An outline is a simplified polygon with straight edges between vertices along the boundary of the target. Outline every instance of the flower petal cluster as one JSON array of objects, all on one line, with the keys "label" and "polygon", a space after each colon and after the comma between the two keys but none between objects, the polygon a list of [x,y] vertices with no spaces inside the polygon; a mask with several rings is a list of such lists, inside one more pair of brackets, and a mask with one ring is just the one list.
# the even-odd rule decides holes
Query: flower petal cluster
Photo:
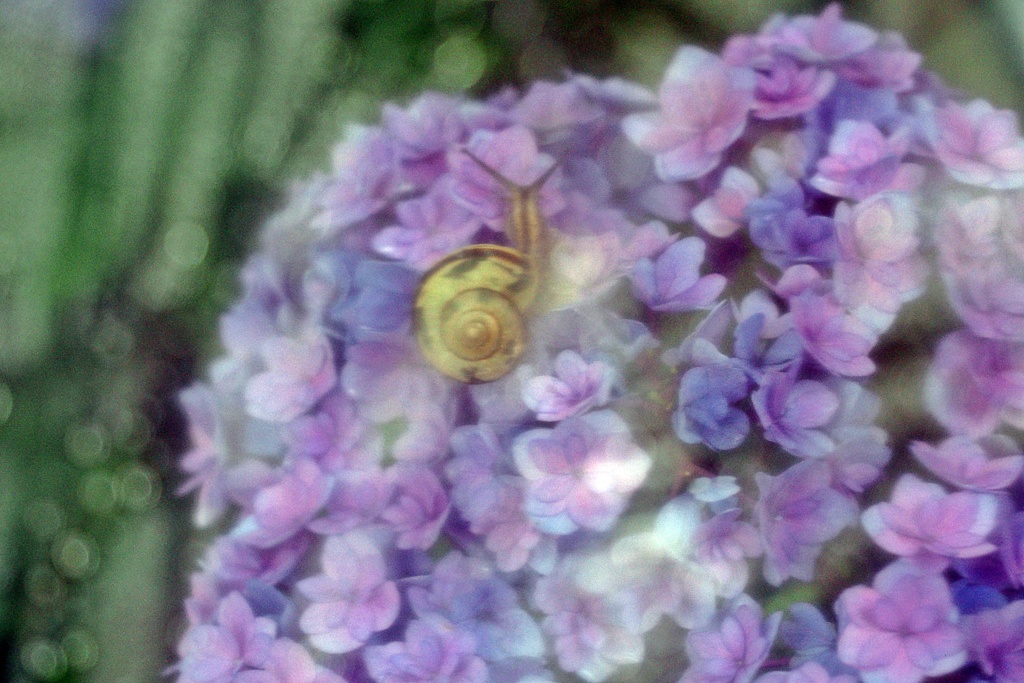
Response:
[{"label": "flower petal cluster", "polygon": [[997,434],[975,440],[962,436],[951,436],[936,447],[922,442],[913,442],[910,449],[918,461],[943,480],[960,488],[977,491],[995,491],[1007,488],[1016,481],[1024,470],[1024,456],[1017,444],[1008,437]]},{"label": "flower petal cluster", "polygon": [[347,131],[348,137],[358,143],[337,148],[333,160],[333,172],[323,202],[323,212],[317,226],[327,234],[333,234],[375,214],[386,206],[401,190],[401,179],[396,145],[392,137],[379,128],[352,125]]},{"label": "flower petal cluster", "polygon": [[731,598],[739,594],[746,586],[749,574],[749,559],[763,554],[763,542],[753,525],[741,519],[742,509],[729,507],[703,523],[694,534],[694,558],[697,565],[706,571],[715,585],[717,592],[724,597]]},{"label": "flower petal cluster", "polygon": [[949,101],[935,113],[935,139],[933,143],[936,155],[954,179],[964,183],[994,189],[1018,189],[1024,186],[1024,139],[1020,136],[1016,114],[1010,111],[997,110],[985,100],[974,100],[965,104]]},{"label": "flower petal cluster", "polygon": [[553,573],[538,580],[533,595],[535,606],[546,615],[542,622],[542,628],[551,640],[554,652],[562,669],[577,674],[585,680],[595,682],[605,680],[619,665],[640,662],[644,653],[643,641],[639,634],[638,624],[632,623],[617,595],[587,587],[592,573],[581,563],[562,564]]},{"label": "flower petal cluster", "polygon": [[249,413],[259,419],[276,422],[287,422],[304,413],[334,386],[337,378],[331,350],[327,340],[323,335],[314,333],[305,339],[293,339],[285,337],[276,337],[265,340],[260,351],[267,369],[249,380],[245,390],[246,407]]},{"label": "flower petal cluster", "polygon": [[842,671],[848,667],[839,661],[835,648],[837,640],[837,627],[827,619],[817,607],[808,603],[799,602],[793,604],[788,608],[786,616],[780,625],[779,638],[794,651],[793,665],[800,665],[813,662],[817,663],[830,672]]},{"label": "flower petal cluster", "polygon": [[814,577],[814,564],[825,543],[856,519],[856,504],[845,495],[831,487],[831,474],[824,462],[806,461],[796,464],[775,477],[760,473],[755,476],[760,495],[755,511],[765,550],[764,577],[774,585],[780,585],[786,578],[793,577],[808,581]]},{"label": "flower petal cluster", "polygon": [[1008,516],[1002,522],[999,535],[999,558],[1008,583],[1015,588],[1021,588],[1024,584],[1024,512],[1018,512]]},{"label": "flower petal cluster", "polygon": [[965,491],[949,493],[937,484],[923,482],[912,474],[904,474],[897,482],[892,494],[892,502],[876,504],[864,511],[861,522],[866,532],[882,547],[900,556],[928,559],[929,555],[945,558],[967,558],[992,553],[996,548],[985,539],[995,527],[997,510],[996,499],[989,495]]},{"label": "flower petal cluster", "polygon": [[757,75],[753,116],[760,119],[771,120],[790,117],[802,114],[812,109],[826,97],[835,85],[836,79],[835,73],[821,69],[814,65],[802,65],[796,60],[780,54],[775,59],[754,65]]},{"label": "flower petal cluster", "polygon": [[984,611],[964,618],[963,628],[971,658],[976,661],[986,676],[996,683],[1009,683],[1024,677],[1024,600],[1017,600],[999,609]]},{"label": "flower petal cluster", "polygon": [[539,420],[546,422],[557,422],[573,415],[607,403],[612,384],[612,370],[608,364],[600,360],[588,363],[577,353],[567,350],[560,353],[555,359],[553,375],[543,375],[532,378],[523,385],[523,400],[530,409],[536,412]]},{"label": "flower petal cluster", "polygon": [[[620,539],[611,547],[606,567],[595,566],[594,571],[604,577],[594,591],[615,595],[634,630],[646,633],[657,626],[666,616],[682,627],[690,629],[707,625],[715,613],[716,593],[733,597],[743,591],[747,580],[745,551],[752,557],[761,550],[755,535],[747,546],[738,549],[724,538],[720,547],[713,547],[714,540],[707,537],[715,532],[696,499],[686,494],[670,500],[661,507],[650,529]],[[728,529],[720,535],[729,536]]]},{"label": "flower petal cluster", "polygon": [[653,310],[661,312],[681,312],[710,307],[726,285],[725,277],[716,273],[700,276],[698,270],[705,257],[705,243],[696,237],[687,237],[671,245],[655,260],[645,258],[637,260],[632,275],[634,289],[637,299],[643,302]]},{"label": "flower petal cluster", "polygon": [[746,208],[751,239],[762,251],[766,260],[782,269],[798,263],[811,263],[830,264],[836,258],[836,236],[832,217],[807,212],[805,194],[800,185],[791,179],[787,178],[780,182],[765,195],[749,203]]},{"label": "flower petal cluster", "polygon": [[972,332],[982,337],[1013,342],[1024,342],[1024,229],[1024,220],[1021,215],[1022,197],[1020,191],[1001,195],[993,194],[963,201],[950,199],[938,224],[937,243],[939,247],[941,268],[953,306]]},{"label": "flower petal cluster", "polygon": [[850,674],[831,675],[822,665],[812,661],[806,663],[795,669],[785,672],[771,672],[763,675],[756,679],[756,683],[853,683],[856,679]]},{"label": "flower petal cluster", "polygon": [[919,166],[901,162],[909,149],[910,137],[906,130],[898,130],[887,137],[870,121],[842,120],[829,140],[828,155],[818,162],[817,172],[809,181],[814,188],[833,196],[860,201],[878,193],[890,190],[913,191],[921,181],[922,170]]},{"label": "flower petal cluster", "polygon": [[856,316],[838,300],[831,283],[822,281],[816,272],[808,271],[798,264],[787,270],[779,282],[789,284],[789,277],[797,281],[806,277],[789,299],[793,327],[800,336],[805,351],[827,370],[841,376],[862,377],[872,374],[877,367],[868,355],[879,337],[876,331],[867,323]]},{"label": "flower petal cluster", "polygon": [[293,469],[282,472],[279,480],[261,488],[252,499],[252,514],[241,521],[235,533],[251,545],[260,548],[271,548],[292,537],[306,526],[326,502],[330,491],[330,482],[317,465],[310,460],[299,460]]},{"label": "flower petal cluster", "polygon": [[397,534],[395,541],[396,546],[403,549],[414,548],[427,549],[434,544],[449,513],[449,504],[448,497],[439,479],[429,468],[413,466],[407,467],[399,466],[391,470],[395,475],[395,493],[393,502],[381,512],[381,519],[389,523]]},{"label": "flower petal cluster", "polygon": [[895,318],[902,304],[921,294],[927,269],[918,251],[919,241],[916,233],[918,225],[917,210],[911,197],[908,193],[893,192],[876,195],[851,207],[843,202],[836,210],[836,230],[840,252],[835,267],[836,297],[860,319],[879,332],[885,331]]},{"label": "flower petal cluster", "polygon": [[813,63],[836,63],[867,52],[878,40],[878,34],[871,28],[859,23],[843,20],[840,3],[832,3],[817,17],[802,15],[787,21],[777,20],[768,23],[763,32],[777,40],[782,50]]},{"label": "flower petal cluster", "polygon": [[487,679],[487,666],[481,658],[475,655],[475,642],[471,636],[454,628],[442,619],[419,619],[410,623],[406,631],[404,640],[367,648],[365,657],[367,669],[372,679],[381,683],[484,683]]},{"label": "flower petal cluster", "polygon": [[197,497],[194,516],[196,525],[207,526],[226,509],[231,494],[226,469],[223,465],[225,458],[221,420],[217,411],[216,398],[212,390],[203,384],[195,384],[179,394],[179,402],[189,422],[189,436],[192,447],[181,457],[181,468],[190,476],[178,489],[179,495],[195,491]]},{"label": "flower petal cluster", "polygon": [[840,595],[835,607],[839,620],[838,652],[841,661],[857,669],[865,683],[917,683],[927,677],[940,675],[958,669],[966,659],[964,637],[956,626],[959,616],[952,602],[948,585],[941,575],[902,560],[890,565],[877,574],[871,586],[857,586],[847,589]]},{"label": "flower petal cluster", "polygon": [[693,208],[692,215],[694,221],[709,234],[721,238],[730,237],[742,228],[746,221],[745,214],[750,203],[760,195],[760,188],[756,179],[739,167],[728,167],[724,172],[717,190],[710,196],[703,200]]},{"label": "flower petal cluster", "polygon": [[692,631],[686,638],[686,651],[690,664],[678,683],[749,683],[768,654],[777,634],[783,614],[777,612],[764,619],[761,607],[751,598],[744,593],[735,599],[728,610],[723,613],[717,623],[705,628]]},{"label": "flower petal cluster", "polygon": [[179,646],[180,663],[176,667],[180,672],[180,683],[345,683],[345,678],[316,664],[308,651],[300,644],[286,638],[276,638],[276,623],[267,617],[255,617],[245,598],[236,591],[223,599],[217,607],[213,622],[194,626],[186,632]]},{"label": "flower petal cluster", "polygon": [[1019,427],[1024,426],[1024,347],[1017,345],[976,336],[967,330],[959,330],[944,337],[937,347],[926,381],[925,396],[928,406],[937,419],[951,432],[978,438],[991,434],[1004,422]]},{"label": "flower petal cluster", "polygon": [[750,395],[749,379],[742,370],[730,364],[713,363],[689,369],[683,376],[678,391],[678,407],[673,416],[673,425],[676,435],[685,443],[704,443],[714,450],[729,450],[740,445],[748,433],[750,421],[746,413],[732,405]]},{"label": "flower petal cluster", "polygon": [[544,655],[545,645],[538,625],[532,616],[520,606],[517,593],[509,584],[495,573],[489,563],[454,552],[448,555],[437,564],[429,587],[412,587],[409,591],[410,604],[418,617],[440,616],[476,638],[476,651],[485,661],[494,661],[510,658],[538,658]]},{"label": "flower petal cluster", "polygon": [[743,134],[753,102],[755,76],[752,70],[730,66],[719,57],[697,47],[685,47],[678,51],[669,66],[659,92],[660,112],[653,114],[635,114],[625,119],[624,129],[629,138],[642,149],[653,154],[657,175],[664,181],[687,180],[704,176],[721,162],[723,152]]},{"label": "flower petal cluster", "polygon": [[276,636],[276,625],[271,619],[255,617],[247,602],[239,593],[231,593],[218,604],[213,622],[196,625],[187,631],[179,646],[180,664],[183,679],[189,681],[231,681],[243,667],[259,668],[267,661],[270,648]]},{"label": "flower petal cluster", "polygon": [[300,628],[310,636],[310,643],[321,651],[332,653],[344,653],[360,647],[372,634],[390,626],[397,617],[400,602],[396,584],[386,578],[386,567],[381,554],[370,537],[359,531],[353,531],[343,536],[333,536],[325,543],[321,559],[324,573],[301,580],[296,589],[313,603],[300,616]]},{"label": "flower petal cluster", "polygon": [[795,375],[800,366],[795,364],[785,372],[776,370],[767,372],[758,389],[750,397],[764,431],[765,438],[778,444],[791,454],[803,457],[821,457],[834,449],[836,443],[820,429],[832,420],[840,406],[839,397],[824,384],[810,379],[797,380]]},{"label": "flower petal cluster", "polygon": [[[847,20],[836,2],[816,16],[773,17],[757,33],[732,37],[721,52],[680,47],[655,94],[635,83],[573,74],[480,98],[424,93],[406,105],[387,103],[379,123],[348,127],[328,171],[294,187],[242,271],[242,295],[220,320],[224,355],[180,398],[192,442],[182,458],[182,493],[196,493],[196,523],[220,530],[189,578],[185,628],[172,672],[183,683],[524,683],[674,678],[689,683],[912,683],[948,673],[998,683],[1020,680],[1024,549],[1024,463],[1018,431],[1024,425],[1024,145],[1015,117],[980,100],[966,101],[926,71],[901,36]],[[472,351],[447,368],[435,367],[430,346],[492,323],[515,331],[497,350],[515,365],[506,375],[477,384]],[[961,324],[925,320],[935,301],[905,313],[911,300],[943,294],[927,285],[934,264]],[[935,420],[918,421],[905,373],[924,367],[923,404]],[[853,577],[825,551],[854,548]],[[481,306],[461,331],[466,289]],[[941,330],[942,339],[893,339],[917,329]],[[810,585],[840,596],[832,613]],[[932,353],[928,363],[905,362],[904,349]],[[910,453],[924,469],[906,474]],[[795,591],[818,603],[792,603]]]},{"label": "flower petal cluster", "polygon": [[622,511],[629,496],[642,484],[651,464],[650,456],[633,443],[627,425],[612,411],[596,411],[583,416],[562,421],[555,428],[530,430],[517,438],[511,449],[519,471],[528,483],[524,508],[540,531],[560,535],[569,534],[581,528],[603,531],[610,529]]}]

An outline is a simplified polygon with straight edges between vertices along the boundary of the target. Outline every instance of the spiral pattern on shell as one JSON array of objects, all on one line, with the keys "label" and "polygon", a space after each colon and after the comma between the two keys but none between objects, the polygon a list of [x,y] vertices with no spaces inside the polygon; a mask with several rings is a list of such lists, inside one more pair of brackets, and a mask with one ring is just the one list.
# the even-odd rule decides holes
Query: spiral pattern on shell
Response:
[{"label": "spiral pattern on shell", "polygon": [[475,381],[489,381],[505,374],[510,370],[523,352],[525,335],[522,317],[513,302],[499,292],[481,288],[474,288],[461,293],[445,304],[442,312],[441,333],[444,344],[452,354],[463,360],[475,363],[473,370]]},{"label": "spiral pattern on shell", "polygon": [[427,360],[444,374],[463,382],[474,383],[493,381],[508,373],[515,365],[525,349],[526,330],[523,314],[536,295],[535,279],[528,258],[514,249],[497,245],[473,245],[454,252],[440,261],[424,276],[414,304],[414,321],[420,346]]}]

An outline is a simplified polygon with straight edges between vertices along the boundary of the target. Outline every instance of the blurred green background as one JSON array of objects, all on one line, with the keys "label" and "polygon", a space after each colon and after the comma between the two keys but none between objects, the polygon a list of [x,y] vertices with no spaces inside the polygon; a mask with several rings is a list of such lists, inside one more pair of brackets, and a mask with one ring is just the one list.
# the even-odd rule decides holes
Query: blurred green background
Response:
[{"label": "blurred green background", "polygon": [[[329,165],[329,150],[347,121],[374,122],[382,101],[404,102],[425,88],[482,94],[504,85],[558,77],[568,68],[600,76],[621,75],[655,86],[672,53],[682,41],[717,47],[732,32],[753,30],[772,13],[818,11],[825,3],[791,0],[0,0],[0,679],[15,681],[155,682],[171,660],[181,625],[180,605],[199,542],[189,527],[189,501],[177,499],[175,458],[187,441],[173,397],[218,354],[216,318],[237,295],[236,273],[262,222],[291,183]],[[902,32],[949,83],[1004,107],[1024,110],[1024,1],[865,0],[845,3],[848,16]]]}]

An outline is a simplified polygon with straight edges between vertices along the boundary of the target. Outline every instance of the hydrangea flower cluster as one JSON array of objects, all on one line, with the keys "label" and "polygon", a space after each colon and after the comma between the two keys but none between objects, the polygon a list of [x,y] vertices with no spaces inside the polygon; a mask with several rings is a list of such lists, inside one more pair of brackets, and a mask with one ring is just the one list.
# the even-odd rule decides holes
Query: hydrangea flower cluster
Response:
[{"label": "hydrangea flower cluster", "polygon": [[[335,152],[333,170],[295,187],[286,208],[264,228],[262,247],[243,269],[244,296],[222,319],[223,357],[182,397],[194,444],[182,460],[198,523],[222,529],[193,575],[175,673],[180,683],[534,683],[646,675],[688,683],[912,683],[960,669],[966,681],[1024,682],[1024,457],[1014,436],[1024,424],[1024,144],[1014,114],[956,96],[926,71],[901,38],[842,18],[838,3],[817,16],[774,17],[756,34],[733,37],[720,54],[685,46],[676,53],[656,94],[626,81],[576,75],[475,101],[427,92],[405,108],[386,104],[380,126],[353,126]],[[413,298],[432,265],[455,249],[479,243],[508,244],[509,193],[482,164],[517,185],[528,185],[554,167],[537,196],[549,246],[541,301],[527,313],[527,351],[515,371],[496,381],[469,385],[450,379],[426,362],[415,337]],[[907,303],[922,293],[933,263],[963,324],[938,341],[922,391],[946,439],[894,445],[876,422],[881,400],[867,387],[877,365],[871,354]],[[871,539],[884,562],[863,584],[842,587],[824,604],[765,602],[791,582],[820,579],[823,552],[843,533]],[[920,463],[917,475],[888,466],[895,457]],[[895,486],[874,488],[888,471]]]}]

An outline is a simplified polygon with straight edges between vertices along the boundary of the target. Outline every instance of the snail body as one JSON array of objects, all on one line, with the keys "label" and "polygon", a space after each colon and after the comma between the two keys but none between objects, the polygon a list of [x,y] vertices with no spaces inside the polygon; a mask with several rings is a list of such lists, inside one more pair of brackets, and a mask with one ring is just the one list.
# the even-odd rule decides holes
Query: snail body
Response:
[{"label": "snail body", "polygon": [[467,151],[465,153],[505,187],[511,198],[505,229],[514,246],[480,244],[463,247],[442,258],[423,275],[414,299],[413,326],[420,348],[429,362],[442,373],[465,383],[489,382],[500,378],[513,369],[526,348],[527,327],[526,316],[537,299],[546,257],[546,228],[538,206],[539,191],[554,169],[550,169],[528,187],[513,183]]}]

